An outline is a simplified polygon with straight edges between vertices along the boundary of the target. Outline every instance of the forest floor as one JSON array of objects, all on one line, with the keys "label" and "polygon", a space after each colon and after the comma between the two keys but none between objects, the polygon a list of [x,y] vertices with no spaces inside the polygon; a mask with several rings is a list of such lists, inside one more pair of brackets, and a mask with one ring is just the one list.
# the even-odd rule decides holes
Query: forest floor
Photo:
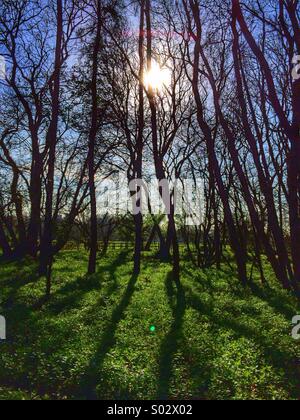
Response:
[{"label": "forest floor", "polygon": [[295,299],[276,285],[269,272],[269,287],[262,287],[257,280],[251,289],[244,290],[227,266],[221,269],[197,270],[187,262],[182,266],[182,286],[179,290],[173,285],[170,265],[159,263],[149,252],[144,255],[143,269],[139,278],[132,277],[131,252],[112,253],[99,260],[97,275],[86,278],[87,254],[83,251],[64,251],[56,259],[53,275],[53,293],[50,302],[43,304],[45,280],[35,278],[35,266],[29,262],[5,264],[0,265],[0,314],[5,316],[7,321],[7,341],[0,342],[0,399],[165,399],[300,399],[300,343],[291,338],[292,319],[300,310]]}]

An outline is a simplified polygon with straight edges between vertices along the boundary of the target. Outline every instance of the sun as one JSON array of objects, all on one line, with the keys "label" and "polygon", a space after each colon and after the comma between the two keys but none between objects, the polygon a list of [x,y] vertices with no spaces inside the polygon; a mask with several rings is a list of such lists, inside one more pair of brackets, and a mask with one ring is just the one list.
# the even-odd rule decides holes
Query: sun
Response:
[{"label": "sun", "polygon": [[157,93],[162,92],[163,89],[167,87],[171,84],[171,73],[169,69],[164,68],[164,69],[160,67],[158,63],[154,62],[153,62],[151,66],[151,69],[145,73],[144,78],[144,84],[146,88],[147,89],[151,89],[155,92]]}]

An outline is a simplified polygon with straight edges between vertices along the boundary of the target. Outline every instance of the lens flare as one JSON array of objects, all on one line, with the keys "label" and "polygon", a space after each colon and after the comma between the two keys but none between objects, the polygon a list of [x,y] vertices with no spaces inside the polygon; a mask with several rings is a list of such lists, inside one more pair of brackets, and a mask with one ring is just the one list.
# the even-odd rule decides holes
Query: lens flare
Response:
[{"label": "lens flare", "polygon": [[144,80],[144,84],[147,90],[151,89],[155,92],[157,93],[162,92],[164,88],[170,86],[171,82],[171,74],[170,70],[165,68],[163,69],[160,67],[158,63],[154,62],[151,66],[151,69],[145,73]]}]

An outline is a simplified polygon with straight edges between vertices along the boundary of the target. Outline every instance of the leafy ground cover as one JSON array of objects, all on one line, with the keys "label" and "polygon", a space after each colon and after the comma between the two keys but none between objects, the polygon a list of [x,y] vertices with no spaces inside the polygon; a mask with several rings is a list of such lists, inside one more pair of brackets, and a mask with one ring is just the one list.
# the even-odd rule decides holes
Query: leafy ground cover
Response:
[{"label": "leafy ground cover", "polygon": [[167,264],[160,264],[151,253],[145,254],[142,272],[139,278],[133,277],[131,255],[129,250],[120,253],[111,251],[108,256],[99,260],[97,275],[86,278],[87,254],[82,250],[63,251],[56,260],[53,275],[54,286],[51,301],[43,303],[45,281],[35,276],[35,267],[30,261],[0,265],[0,312],[7,320],[8,340],[0,343],[0,399],[158,399],[298,399],[300,395],[300,343],[291,338],[291,320],[300,310],[296,300],[273,282],[271,272],[268,277],[269,286],[261,287],[257,278],[252,287],[245,290],[239,284],[233,273],[227,268],[198,271],[186,261],[182,268],[182,287],[177,289],[172,282],[171,267]]}]

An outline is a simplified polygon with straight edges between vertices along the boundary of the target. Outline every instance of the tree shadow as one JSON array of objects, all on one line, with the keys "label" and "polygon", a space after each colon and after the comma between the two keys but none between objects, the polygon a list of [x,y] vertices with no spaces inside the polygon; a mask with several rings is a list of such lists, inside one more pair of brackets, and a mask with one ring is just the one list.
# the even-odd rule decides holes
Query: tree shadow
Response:
[{"label": "tree shadow", "polygon": [[[176,287],[170,272],[166,279],[166,288],[170,307],[172,308],[173,318],[173,322],[170,330],[162,342],[160,350],[159,374],[158,387],[158,399],[167,399],[169,395],[169,391],[172,374],[173,359],[179,346],[179,342],[182,337],[182,328],[186,306],[185,292],[182,286],[180,285]],[[175,305],[174,304],[174,299],[176,300]]]},{"label": "tree shadow", "polygon": [[[276,291],[273,288],[264,286],[264,287],[258,285],[253,283],[249,286],[253,295],[265,302],[278,313],[282,314],[282,315],[291,320],[295,314],[295,306],[291,304],[292,303],[287,301],[284,289],[282,289],[282,292]],[[297,304],[300,308],[299,302]]]},{"label": "tree shadow", "polygon": [[184,266],[182,271],[187,277],[191,278],[195,278],[195,284],[197,284],[197,286],[200,286],[202,290],[206,290],[208,292],[212,295],[214,291],[215,291],[217,287],[214,284],[212,276],[205,273],[205,270],[192,270],[192,268],[185,266]]},{"label": "tree shadow", "polygon": [[97,400],[97,396],[96,387],[99,381],[99,376],[101,376],[103,369],[103,365],[106,356],[115,344],[115,336],[119,323],[124,318],[124,314],[130,303],[132,297],[134,293],[135,287],[138,277],[137,275],[133,275],[130,280],[123,296],[117,307],[113,310],[111,318],[100,339],[100,344],[96,352],[92,358],[81,382],[80,389],[80,393],[79,397],[89,400]]},{"label": "tree shadow", "polygon": [[79,277],[76,280],[68,283],[52,296],[53,300],[49,305],[49,309],[52,313],[57,314],[61,313],[61,312],[75,307],[85,294],[93,290],[101,290],[102,286],[102,278],[103,274],[108,273],[109,275],[109,280],[111,284],[106,294],[109,296],[118,288],[118,283],[116,273],[118,269],[125,261],[128,255],[128,251],[123,251],[116,258],[107,265],[103,266],[98,269],[96,275]]},{"label": "tree shadow", "polygon": [[[34,266],[25,273],[19,272],[13,276],[0,281],[1,283],[2,294],[5,289],[5,296],[2,302],[3,309],[9,309],[13,308],[16,303],[17,297],[19,292],[22,287],[35,283],[39,277]],[[1,299],[0,302],[1,304]]]},{"label": "tree shadow", "polygon": [[[300,309],[300,304],[294,297],[294,303],[292,300],[292,291],[289,296],[284,289],[277,289],[268,284],[263,285],[256,282],[252,282],[247,285],[247,288],[242,287],[240,283],[238,282],[229,281],[230,277],[230,271],[225,269],[218,270],[226,276],[226,281],[231,293],[236,297],[240,299],[247,299],[249,295],[256,297],[267,304],[276,312],[291,320],[294,315],[297,308]],[[184,268],[184,272],[188,275],[196,279],[195,286],[196,288],[198,286],[200,292],[205,291],[209,293],[213,297],[215,292],[221,291],[218,285],[213,282],[213,277],[209,276],[209,275],[204,278],[202,272],[196,274],[189,268]]]},{"label": "tree shadow", "polygon": [[191,289],[187,287],[185,290],[186,296],[186,302],[188,306],[196,310],[203,315],[207,316],[215,327],[225,329],[229,331],[233,331],[237,337],[242,337],[253,340],[262,350],[265,357],[271,362],[274,367],[281,368],[285,366],[288,368],[287,364],[291,361],[291,356],[287,350],[278,348],[278,346],[274,346],[274,343],[269,341],[267,337],[266,337],[253,327],[250,325],[246,325],[238,321],[237,317],[232,313],[223,314],[218,316],[214,314],[213,306],[202,301],[199,297],[195,295]]}]

